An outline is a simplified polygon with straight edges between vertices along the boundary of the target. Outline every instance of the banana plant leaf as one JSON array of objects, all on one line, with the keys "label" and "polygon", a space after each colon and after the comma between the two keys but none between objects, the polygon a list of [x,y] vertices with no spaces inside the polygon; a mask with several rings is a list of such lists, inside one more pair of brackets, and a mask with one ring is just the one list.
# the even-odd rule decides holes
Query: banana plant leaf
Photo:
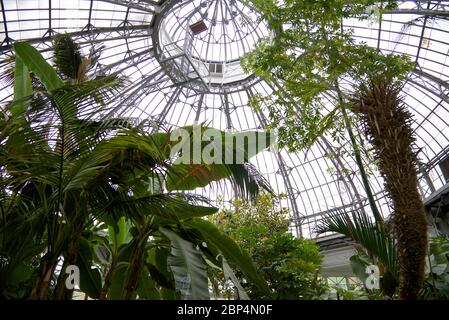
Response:
[{"label": "banana plant leaf", "polygon": [[77,260],[77,264],[79,268],[80,274],[80,290],[85,293],[90,297],[95,299],[99,298],[102,286],[102,280],[100,272],[97,268],[92,268],[92,265],[94,250],[88,240],[81,238],[79,242],[79,250]]},{"label": "banana plant leaf", "polygon": [[176,233],[166,228],[159,228],[160,232],[170,239],[172,246],[171,254],[168,258],[168,264],[175,278],[176,288],[182,295],[183,299],[190,300],[209,300],[209,295],[208,280],[206,271],[206,267],[200,251],[196,249],[192,243],[183,239]]},{"label": "banana plant leaf", "polygon": [[207,221],[200,219],[192,219],[191,221],[187,221],[183,223],[198,231],[203,236],[203,240],[207,245],[209,249],[214,251],[215,256],[222,254],[227,260],[231,262],[241,270],[247,279],[255,284],[260,290],[270,296],[271,292],[265,280],[258,274],[254,265],[249,255],[243,250],[230,238],[224,234],[213,224]]},{"label": "banana plant leaf", "polygon": [[12,107],[11,111],[13,115],[21,114],[24,110],[25,104],[22,99],[24,99],[32,94],[33,90],[32,87],[31,79],[29,71],[27,67],[19,56],[17,56],[16,59],[14,81],[14,100],[16,104]]},{"label": "banana plant leaf", "polygon": [[16,56],[20,58],[30,71],[34,73],[41,81],[44,85],[47,90],[51,92],[64,86],[64,83],[61,79],[57,74],[55,69],[49,64],[35,48],[28,43],[24,42],[15,42],[14,45],[14,49]]}]

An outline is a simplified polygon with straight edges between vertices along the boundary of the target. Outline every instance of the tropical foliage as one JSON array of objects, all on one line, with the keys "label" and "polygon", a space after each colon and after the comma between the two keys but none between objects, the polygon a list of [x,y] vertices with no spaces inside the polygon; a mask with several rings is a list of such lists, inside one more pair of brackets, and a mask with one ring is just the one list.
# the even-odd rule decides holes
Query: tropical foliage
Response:
[{"label": "tropical foliage", "polygon": [[352,36],[352,31],[344,28],[342,21],[346,18],[366,19],[373,18],[373,6],[379,9],[380,14],[385,10],[396,7],[396,1],[352,1],[348,3],[344,1],[312,1],[296,0],[281,2],[274,0],[252,0],[251,2],[259,12],[273,34],[271,38],[261,40],[255,50],[247,54],[242,60],[243,69],[265,79],[273,89],[273,94],[268,96],[256,96],[251,102],[256,109],[264,110],[269,114],[271,126],[278,130],[280,147],[286,146],[291,152],[310,148],[318,139],[326,134],[331,135],[333,139],[339,141],[344,133],[348,133],[356,162],[370,206],[376,220],[381,220],[382,216],[377,207],[370,186],[362,157],[363,141],[357,137],[354,127],[355,120],[348,112],[348,98],[357,84],[379,74],[389,74],[400,79],[414,66],[407,57],[392,54],[384,55],[377,50],[362,43],[355,43]]},{"label": "tropical foliage", "polygon": [[[74,281],[65,270],[74,265],[80,270],[80,290],[92,298],[107,299],[204,299],[209,297],[207,286],[206,262],[222,269],[223,263],[219,256],[223,256],[263,292],[269,295],[268,286],[258,274],[249,256],[212,224],[200,218],[218,211],[206,199],[185,192],[221,179],[230,179],[240,197],[255,198],[261,185],[268,188],[246,164],[177,164],[173,161],[180,156],[179,151],[172,152],[179,141],[171,141],[171,132],[152,132],[148,125],[136,122],[132,119],[103,118],[98,115],[111,109],[110,101],[125,83],[119,75],[97,76],[87,73],[88,67],[83,65],[92,60],[82,57],[77,46],[66,37],[55,41],[55,69],[49,65],[36,49],[26,43],[15,42],[14,101],[0,113],[0,151],[1,175],[0,270],[1,294],[3,298],[58,299],[71,299],[74,290],[66,284]],[[73,62],[68,69],[60,68],[57,63],[72,58]],[[234,141],[229,133],[219,132],[224,141]],[[255,153],[244,152],[245,163]],[[72,54],[57,55],[62,48]],[[268,138],[266,133],[260,133],[262,139]],[[186,131],[192,133],[192,127],[185,127]],[[38,82],[38,86],[33,85],[32,79]]]},{"label": "tropical foliage", "polygon": [[420,298],[430,300],[449,300],[449,240],[445,237],[439,236],[441,237],[435,237],[430,239],[429,252],[428,258],[426,263],[427,267],[426,271],[427,275],[422,289],[420,293]]},{"label": "tropical foliage", "polygon": [[[261,40],[255,50],[247,54],[241,61],[244,69],[263,78],[273,86],[273,94],[267,97],[257,96],[252,102],[256,108],[264,109],[269,114],[272,126],[278,128],[280,145],[296,151],[308,148],[322,135],[329,132],[334,136],[341,134],[347,125],[341,113],[345,106],[340,99],[340,83],[349,83],[351,88],[353,82],[358,83],[367,79],[371,76],[387,72],[398,77],[403,77],[412,66],[406,56],[385,55],[362,43],[355,43],[352,37],[352,32],[343,27],[343,19],[348,18],[366,19],[370,16],[368,8],[372,5],[379,5],[384,9],[395,8],[395,1],[380,2],[364,0],[347,2],[338,0],[322,1],[293,0],[280,2],[276,0],[250,0],[251,3],[261,15],[261,20],[265,21],[274,35],[270,38]],[[336,106],[334,110],[326,110],[325,102],[331,100]]]},{"label": "tropical foliage", "polygon": [[[244,163],[194,161],[194,155],[183,151],[192,149],[198,128],[194,126],[159,131],[147,122],[117,116],[114,100],[129,83],[123,75],[97,72],[97,62],[103,47],[92,47],[88,54],[66,34],[53,37],[53,66],[29,43],[15,42],[9,77],[14,86],[14,100],[0,110],[0,299],[71,299],[76,289],[93,299],[209,299],[211,290],[215,296],[242,299],[321,299],[328,289],[319,278],[321,259],[317,246],[313,241],[295,238],[288,230],[291,222],[273,195],[268,184],[249,164],[249,159],[263,150],[235,145],[245,133],[233,134],[200,126],[200,134],[212,129],[214,138],[200,143],[200,151],[223,161],[242,153]],[[408,58],[381,52],[362,43],[355,43],[350,30],[343,29],[343,18],[377,19],[370,11],[374,5],[382,12],[395,7],[397,1],[286,0],[250,0],[273,33],[271,39],[264,39],[242,59],[243,69],[265,79],[274,90],[270,96],[257,96],[250,101],[254,108],[269,115],[271,128],[278,129],[281,146],[293,151],[308,149],[321,137],[329,135],[338,141],[348,134],[374,220],[364,212],[331,212],[318,229],[318,233],[335,232],[351,237],[356,243],[357,254],[350,258],[351,268],[364,284],[367,278],[366,267],[375,264],[380,272],[380,291],[365,288],[367,296],[410,299],[449,299],[449,246],[446,238],[433,238],[427,250],[426,219],[417,186],[417,155],[413,149],[414,137],[410,126],[411,118],[400,98],[401,81],[414,66]],[[372,156],[385,182],[385,187],[394,209],[393,221],[384,221],[373,197],[362,154],[372,146]],[[232,202],[232,209],[214,207],[208,199],[191,191],[225,180],[230,182],[238,198]],[[264,132],[253,132],[260,139],[271,142],[272,134]],[[180,129],[188,134],[172,141],[173,133]],[[79,282],[72,275],[73,265],[79,272]],[[348,298],[360,295],[341,291]],[[425,258],[429,269],[425,274]]]},{"label": "tropical foliage", "polygon": [[[364,288],[364,292],[359,292],[357,296],[350,292],[338,292],[349,299],[378,298],[379,292],[388,299],[397,298],[398,294],[400,269],[399,270],[400,261],[398,255],[398,249],[388,222],[381,224],[375,223],[358,212],[334,212],[329,215],[317,229],[318,233],[331,232],[337,232],[355,240],[357,253],[349,259],[354,274],[365,284],[368,276],[365,269],[371,265],[377,265],[380,272],[380,290]],[[419,299],[426,299],[445,300],[449,299],[448,290],[449,252],[448,239],[444,237],[435,237],[430,239],[428,254],[426,258],[426,273],[423,286],[419,293]]]},{"label": "tropical foliage", "polygon": [[[399,270],[396,244],[392,233],[385,223],[374,222],[365,214],[361,212],[354,212],[348,213],[344,211],[336,211],[330,213],[317,228],[317,233],[335,232],[346,236],[354,240],[359,245],[356,246],[358,253],[350,258],[351,267],[355,275],[365,284],[368,276],[365,269],[370,265],[377,265],[380,274],[380,280],[379,282],[380,290],[386,297],[394,297],[399,281]],[[375,293],[370,289],[366,288],[368,293]]]},{"label": "tropical foliage", "polygon": [[[209,218],[225,233],[250,254],[258,271],[267,282],[273,294],[268,296],[251,283],[243,281],[246,276],[238,271],[237,276],[244,285],[242,289],[253,299],[262,299],[270,297],[276,299],[318,299],[326,292],[326,287],[318,278],[321,261],[321,257],[317,246],[314,241],[294,237],[289,231],[290,220],[286,209],[279,209],[279,205],[273,196],[267,193],[261,193],[253,205],[241,199],[236,199],[233,203],[233,209],[223,209],[217,214]],[[211,269],[214,290],[217,295],[229,298],[241,294],[241,289],[234,291],[235,285],[225,274]]]},{"label": "tropical foliage", "polygon": [[373,1],[309,1],[295,0],[282,2],[253,0],[254,6],[262,12],[262,16],[274,34],[272,38],[261,41],[255,50],[244,57],[242,64],[246,70],[262,77],[272,84],[273,94],[267,97],[256,97],[252,102],[256,108],[265,110],[270,116],[273,126],[279,129],[280,144],[286,146],[292,151],[307,149],[325,134],[330,135],[337,141],[346,130],[350,142],[372,213],[380,229],[384,221],[372,193],[362,156],[363,140],[358,138],[353,125],[354,120],[362,121],[364,134],[375,150],[373,156],[385,181],[385,186],[394,207],[394,237],[399,248],[400,270],[399,278],[401,299],[416,299],[423,280],[426,234],[426,224],[423,207],[417,189],[416,154],[412,148],[414,140],[410,126],[410,116],[402,105],[399,95],[402,80],[414,66],[406,56],[390,54],[385,55],[376,49],[361,43],[355,43],[350,30],[344,29],[343,22],[345,18],[366,19],[370,17],[371,6],[376,5],[381,10],[395,8],[395,1],[377,3]]}]

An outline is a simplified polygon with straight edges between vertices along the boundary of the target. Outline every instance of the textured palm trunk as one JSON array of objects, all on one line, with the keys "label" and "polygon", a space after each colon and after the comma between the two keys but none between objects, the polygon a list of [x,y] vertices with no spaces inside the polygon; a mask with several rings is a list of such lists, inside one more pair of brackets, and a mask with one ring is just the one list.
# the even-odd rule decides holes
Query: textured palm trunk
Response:
[{"label": "textured palm trunk", "polygon": [[140,247],[142,246],[138,244],[133,252],[127,272],[125,283],[125,287],[122,296],[122,300],[127,300],[134,299],[138,286],[139,279],[143,268],[143,264],[144,248]]},{"label": "textured palm trunk", "polygon": [[111,286],[112,276],[115,270],[116,266],[116,257],[112,257],[112,260],[108,270],[107,271],[104,278],[104,282],[100,295],[99,299],[101,300],[105,300],[107,299],[110,286]]},{"label": "textured palm trunk", "polygon": [[67,267],[70,265],[76,265],[79,248],[79,242],[81,234],[84,229],[84,220],[78,221],[75,225],[75,229],[71,236],[70,240],[67,246],[67,250],[63,254],[64,258],[64,262],[59,276],[55,290],[55,300],[71,300],[73,295],[73,290],[67,289],[66,285],[66,281],[69,275],[65,272]]},{"label": "textured palm trunk", "polygon": [[69,275],[65,271],[69,265],[76,265],[78,252],[78,245],[79,237],[75,240],[71,241],[71,242],[67,251],[64,255],[64,262],[60,273],[55,291],[55,300],[71,300],[73,295],[73,290],[69,290],[66,286],[66,281]]},{"label": "textured palm trunk", "polygon": [[37,278],[36,283],[31,292],[29,298],[31,300],[48,300],[48,292],[51,278],[55,269],[57,261],[48,254],[42,258],[40,267]]},{"label": "textured palm trunk", "polygon": [[418,190],[417,167],[417,155],[412,149],[412,145],[415,141],[410,124],[412,120],[411,115],[407,110],[400,96],[401,84],[395,83],[389,79],[376,79],[367,84],[363,84],[352,100],[352,110],[360,116],[365,134],[374,148],[374,157],[378,162],[378,168],[385,181],[385,188],[391,200],[394,212],[393,217],[400,269],[399,290],[400,299],[417,299],[424,280],[425,261],[427,246],[427,224],[423,204]]}]

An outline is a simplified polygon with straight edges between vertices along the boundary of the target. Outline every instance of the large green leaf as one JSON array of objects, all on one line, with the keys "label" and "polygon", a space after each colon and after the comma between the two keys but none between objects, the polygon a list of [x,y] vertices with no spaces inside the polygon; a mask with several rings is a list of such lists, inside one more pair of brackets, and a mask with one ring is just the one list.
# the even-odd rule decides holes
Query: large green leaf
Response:
[{"label": "large green leaf", "polygon": [[162,287],[166,288],[170,288],[174,289],[175,288],[174,283],[172,283],[170,278],[161,272],[154,265],[147,263],[146,266],[151,276],[151,279],[156,282],[156,283]]},{"label": "large green leaf", "polygon": [[205,265],[199,250],[197,250],[191,242],[185,240],[172,231],[166,228],[160,228],[159,231],[171,240],[172,249],[168,261],[169,266],[173,273],[175,280],[177,290],[181,292],[183,299],[194,300],[200,300],[209,299],[209,295],[208,280]]},{"label": "large green leaf", "polygon": [[221,180],[230,176],[231,172],[227,166],[223,164],[212,164],[208,165],[204,164],[173,164],[170,168],[167,174],[167,180],[166,187],[168,191],[179,190],[193,190],[197,188],[204,187],[212,182]]},{"label": "large green leaf", "polygon": [[60,88],[64,86],[64,83],[57,74],[55,70],[42,56],[34,47],[29,44],[25,42],[15,42],[14,45],[14,49],[17,57],[19,57],[31,72],[32,72],[41,80],[45,87],[49,91],[53,91]]},{"label": "large green leaf", "polygon": [[[277,137],[272,132],[256,131],[244,131],[236,133],[230,133],[206,126],[201,125],[197,126],[187,126],[179,128],[179,132],[173,131],[170,137],[175,133],[183,138],[180,140],[171,141],[172,153],[180,152],[180,155],[190,147],[190,152],[182,156],[184,161],[190,159],[190,163],[198,163],[205,162],[202,156],[209,156],[213,159],[219,160],[223,163],[232,164],[238,163],[242,164],[258,153],[271,146],[275,143]],[[197,153],[201,153],[201,157]]]},{"label": "large green leaf", "polygon": [[269,295],[271,294],[269,287],[262,277],[259,276],[253,263],[249,255],[245,251],[240,249],[238,245],[230,238],[224,234],[213,224],[207,221],[200,219],[195,219],[190,221],[185,222],[185,224],[199,231],[203,237],[203,239],[207,244],[209,248],[216,247],[228,261],[230,261],[240,269],[245,274],[246,278],[254,283],[262,291]]},{"label": "large green leaf", "polygon": [[97,299],[99,298],[102,286],[102,281],[100,271],[96,268],[92,268],[92,263],[93,259],[94,249],[86,239],[81,238],[79,242],[79,252],[77,260],[80,273],[80,290],[84,292],[92,298]]},{"label": "large green leaf", "polygon": [[157,289],[155,281],[153,281],[147,268],[145,267],[144,267],[141,273],[140,280],[138,286],[137,292],[140,299],[151,300],[160,300],[161,297],[158,289]]},{"label": "large green leaf", "polygon": [[212,182],[219,181],[223,179],[228,178],[233,186],[233,188],[238,196],[249,199],[254,199],[259,191],[261,186],[269,192],[272,192],[267,182],[261,177],[259,173],[251,172],[244,165],[238,164],[229,165],[221,164],[176,164],[169,167],[167,175],[167,180],[166,187],[168,191],[177,190],[192,190],[206,186]]},{"label": "large green leaf", "polygon": [[175,290],[175,286],[174,282],[173,275],[169,270],[167,261],[170,254],[170,250],[166,248],[162,247],[157,247],[153,249],[155,250],[150,250],[148,257],[149,263],[147,265],[153,279],[158,282],[159,285],[163,287],[171,290]]},{"label": "large green leaf", "polygon": [[368,275],[366,272],[366,267],[372,264],[368,261],[359,255],[355,255],[350,257],[350,265],[353,273],[361,280],[363,284],[365,284],[368,277]]},{"label": "large green leaf", "polygon": [[[277,137],[273,133],[269,132],[257,131],[248,131],[244,132],[240,132],[233,134],[233,142],[236,147],[233,148],[244,152],[245,161],[247,161],[252,157],[256,155],[271,146],[273,146]],[[229,143],[230,139],[228,137],[227,144],[227,148]],[[229,133],[226,134],[229,135]]]},{"label": "large green leaf", "polygon": [[110,286],[107,295],[109,300],[117,300],[121,299],[126,283],[126,276],[128,272],[130,266],[129,262],[132,258],[133,253],[135,244],[132,242],[128,243],[123,243],[118,249],[117,260],[115,268],[112,273]]},{"label": "large green leaf", "polygon": [[121,217],[116,224],[112,226],[108,226],[108,231],[109,239],[110,239],[112,243],[112,247],[115,253],[118,253],[118,248],[125,243],[127,235],[128,230],[125,217]]},{"label": "large green leaf", "polygon": [[249,296],[240,283],[237,277],[232,269],[227,262],[225,258],[222,257],[222,261],[223,271],[225,279],[231,280],[234,284],[237,289],[239,296],[241,300],[249,300]]},{"label": "large green leaf", "polygon": [[19,56],[17,56],[15,64],[14,87],[14,100],[16,104],[12,107],[11,111],[13,115],[20,114],[24,109],[24,105],[23,99],[31,95],[33,91],[31,81],[30,73],[27,67]]},{"label": "large green leaf", "polygon": [[[195,139],[191,137],[189,143],[184,142],[183,146],[190,148],[190,157],[182,157],[184,161],[189,159],[188,163],[183,162],[181,163],[177,162],[170,167],[167,173],[167,180],[166,187],[169,191],[176,190],[193,190],[197,188],[204,187],[213,182],[221,180],[225,178],[229,178],[240,195],[253,196],[257,194],[258,186],[253,175],[256,172],[249,173],[245,165],[251,157],[262,151],[274,143],[274,137],[271,133],[252,131],[233,134],[206,127],[201,127],[201,134],[212,132],[217,138],[213,140],[209,137],[210,141],[202,141],[199,150],[194,143]],[[203,152],[210,156],[217,155],[216,161],[211,162],[205,161]],[[189,132],[194,130],[190,127],[182,127]],[[198,157],[197,153],[201,153],[201,157]],[[261,186],[266,187],[263,182]],[[181,146],[180,150],[182,154]]]},{"label": "large green leaf", "polygon": [[108,299],[111,300],[120,300],[125,286],[125,280],[127,271],[128,263],[122,263],[117,265],[117,266],[113,272],[111,278],[111,284],[109,288],[108,295]]}]

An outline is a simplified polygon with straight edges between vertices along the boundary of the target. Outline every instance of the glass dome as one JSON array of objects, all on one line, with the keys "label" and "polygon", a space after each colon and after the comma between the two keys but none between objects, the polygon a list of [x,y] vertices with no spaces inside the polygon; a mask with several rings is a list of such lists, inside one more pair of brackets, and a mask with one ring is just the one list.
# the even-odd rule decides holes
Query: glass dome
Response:
[{"label": "glass dome", "polygon": [[[270,94],[272,90],[267,83],[251,75],[244,74],[239,64],[239,57],[252,49],[258,40],[271,34],[264,24],[258,21],[258,15],[244,0],[174,0],[170,1],[132,0],[1,0],[2,15],[0,19],[0,61],[12,55],[13,41],[27,40],[50,59],[50,47],[52,36],[57,33],[69,33],[87,53],[92,46],[104,45],[101,57],[93,72],[106,74],[121,71],[129,77],[131,83],[122,94],[114,99],[114,115],[127,116],[150,120],[161,129],[196,123],[205,123],[215,128],[232,131],[262,129],[270,124],[267,115],[252,109],[247,103],[256,94]],[[352,18],[344,22],[346,27],[353,29],[355,40],[377,48],[385,53],[395,52],[409,55],[418,65],[409,76],[404,87],[405,101],[414,117],[413,127],[420,150],[420,191],[424,199],[446,184],[449,178],[442,164],[449,154],[449,7],[445,1],[400,1],[399,9],[383,14],[381,21],[360,21]],[[323,137],[307,152],[292,154],[282,150],[268,150],[252,159],[253,164],[264,174],[276,192],[284,194],[281,205],[289,207],[292,215],[292,228],[298,236],[314,237],[314,227],[329,210],[337,208],[363,207],[369,211],[359,174],[348,142],[335,143],[330,137]],[[374,169],[369,178],[377,201],[385,217],[390,211],[382,180]],[[214,198],[220,194],[226,199],[232,199],[232,189],[226,185],[200,191]],[[6,81],[1,81],[0,101],[5,102],[12,98],[12,86]]]}]

